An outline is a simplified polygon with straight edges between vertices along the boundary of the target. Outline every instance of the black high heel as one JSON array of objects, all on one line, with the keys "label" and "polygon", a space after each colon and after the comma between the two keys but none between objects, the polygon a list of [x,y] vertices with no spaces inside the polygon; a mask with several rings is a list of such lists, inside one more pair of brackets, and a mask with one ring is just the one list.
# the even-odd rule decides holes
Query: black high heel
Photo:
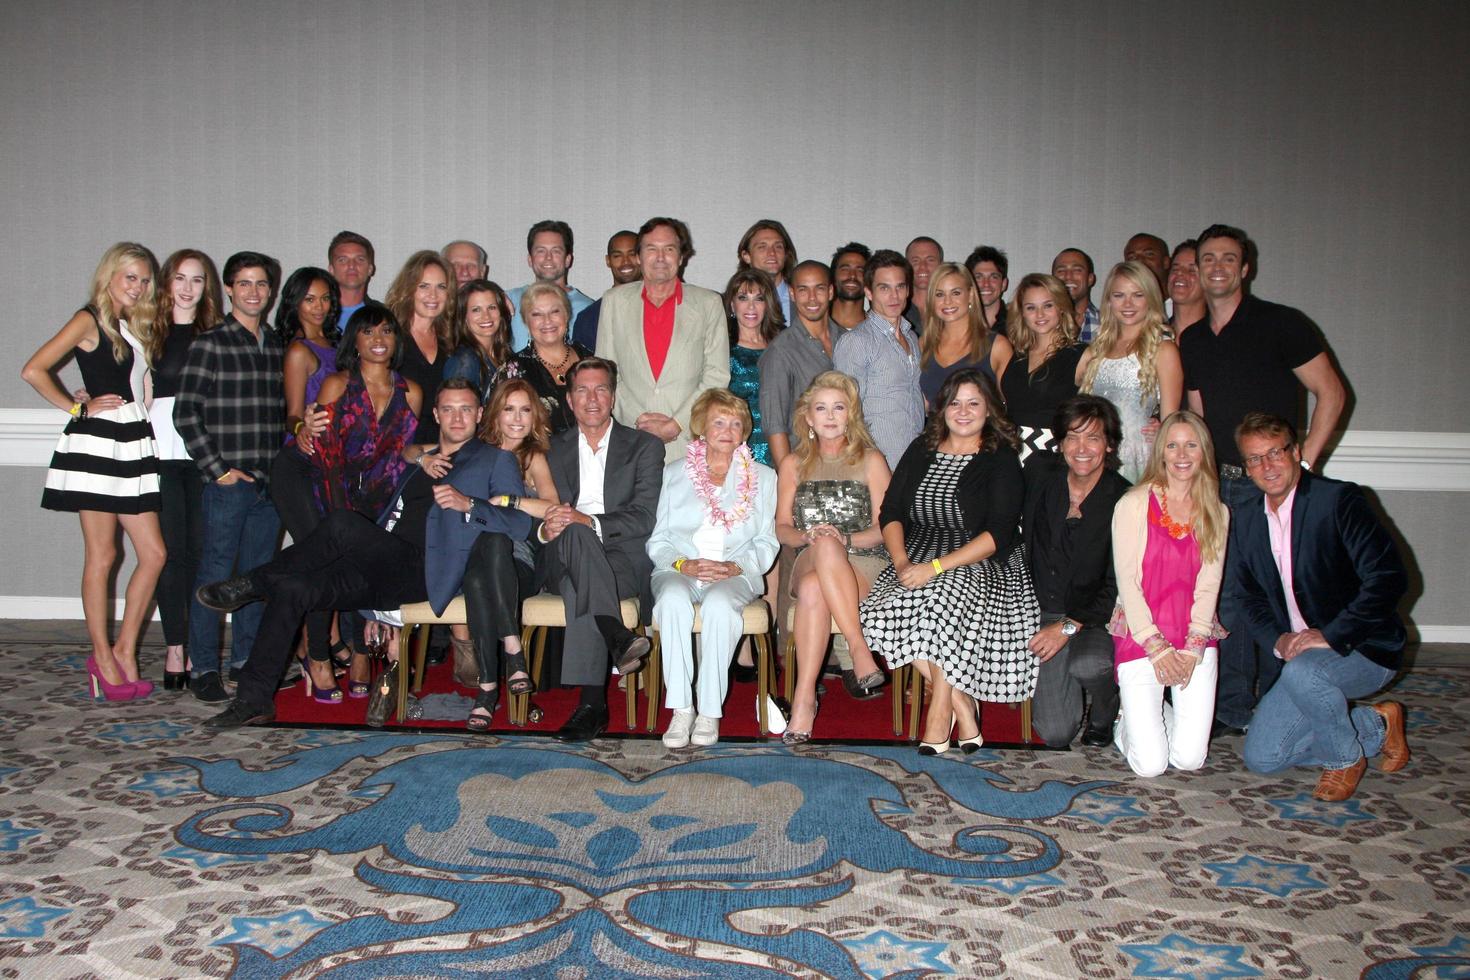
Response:
[{"label": "black high heel", "polygon": [[[513,696],[529,695],[535,691],[535,685],[528,672],[524,651],[519,651],[515,653],[503,652],[504,667],[506,676],[506,689]],[[523,677],[511,679],[514,673],[521,673]]]},{"label": "black high heel", "polygon": [[187,671],[174,672],[165,670],[164,674],[163,685],[164,690],[171,691],[180,691],[188,689],[189,685],[189,675]]}]

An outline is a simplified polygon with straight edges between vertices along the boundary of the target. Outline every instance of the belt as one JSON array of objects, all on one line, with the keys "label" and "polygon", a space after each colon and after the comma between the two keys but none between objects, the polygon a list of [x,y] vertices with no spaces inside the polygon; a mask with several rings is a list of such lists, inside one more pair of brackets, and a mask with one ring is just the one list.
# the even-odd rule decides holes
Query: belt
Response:
[{"label": "belt", "polygon": [[1244,469],[1239,465],[1221,463],[1219,466],[1219,476],[1223,479],[1244,479],[1246,475]]}]

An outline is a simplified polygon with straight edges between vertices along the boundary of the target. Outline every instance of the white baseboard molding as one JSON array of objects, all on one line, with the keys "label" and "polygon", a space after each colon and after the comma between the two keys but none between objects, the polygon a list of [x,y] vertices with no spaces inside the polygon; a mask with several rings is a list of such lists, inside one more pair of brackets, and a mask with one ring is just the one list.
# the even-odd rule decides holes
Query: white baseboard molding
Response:
[{"label": "white baseboard molding", "polygon": [[1416,626],[1410,625],[1409,632],[1411,639],[1416,639],[1422,643],[1470,644],[1470,626],[1462,625],[1426,625]]},{"label": "white baseboard molding", "polygon": [[[1410,432],[1351,430],[1345,433],[1325,465],[1324,474],[1381,490],[1470,492],[1470,433]],[[67,416],[57,409],[0,409],[0,466],[45,467],[48,463]]]},{"label": "white baseboard molding", "polygon": [[[84,616],[80,597],[36,596],[0,596],[0,619],[29,620],[83,620]],[[121,611],[123,600],[119,597],[114,600],[113,616],[114,620]],[[160,620],[156,607],[150,618],[156,622]]]}]

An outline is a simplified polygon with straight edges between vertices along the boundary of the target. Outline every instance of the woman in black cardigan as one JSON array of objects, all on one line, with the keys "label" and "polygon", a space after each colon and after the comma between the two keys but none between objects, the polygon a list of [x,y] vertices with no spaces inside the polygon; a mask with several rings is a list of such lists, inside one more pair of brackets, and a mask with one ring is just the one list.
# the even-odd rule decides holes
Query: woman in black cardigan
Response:
[{"label": "woman in black cardigan", "polygon": [[977,699],[1015,703],[1031,696],[1037,665],[1026,644],[1038,627],[1038,607],[1016,534],[1024,496],[1015,429],[1000,411],[995,384],[977,370],[967,369],[951,374],[941,389],[929,425],[902,456],[884,499],[879,519],[892,564],[881,574],[860,607],[864,636],[893,669],[913,661],[931,689],[931,702],[920,747],[924,755],[948,751],[952,731],[966,754],[981,746]]}]

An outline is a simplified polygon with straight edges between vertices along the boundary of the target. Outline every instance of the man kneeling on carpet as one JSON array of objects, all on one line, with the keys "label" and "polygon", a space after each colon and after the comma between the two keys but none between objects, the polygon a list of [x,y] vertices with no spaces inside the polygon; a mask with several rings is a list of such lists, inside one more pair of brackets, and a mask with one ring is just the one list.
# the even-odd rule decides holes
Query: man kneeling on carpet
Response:
[{"label": "man kneeling on carpet", "polygon": [[[764,592],[764,574],[772,565],[780,547],[775,536],[776,473],[755,461],[745,439],[751,428],[751,413],[745,400],[726,389],[708,389],[696,398],[691,411],[691,435],[684,458],[665,465],[655,528],[646,548],[653,563],[654,620],[660,635],[666,684],[665,704],[675,712],[662,741],[668,748],[715,745],[728,687],[729,665],[742,635],[743,607]],[[691,643],[695,603],[701,606],[697,710],[693,687],[695,657]]]},{"label": "man kneeling on carpet", "polygon": [[1344,801],[1354,794],[1370,756],[1381,755],[1381,770],[1395,772],[1408,762],[1403,706],[1393,701],[1354,707],[1348,701],[1371,695],[1389,683],[1401,666],[1406,633],[1395,608],[1407,589],[1406,571],[1394,542],[1355,484],[1317,476],[1304,468],[1294,426],[1281,417],[1258,412],[1247,414],[1235,433],[1247,475],[1264,492],[1264,504],[1237,508],[1230,537],[1230,574],[1227,582],[1253,640],[1285,662],[1278,680],[1262,698],[1248,728],[1242,754],[1249,769],[1266,774],[1299,765],[1324,767],[1313,796],[1324,801]]},{"label": "man kneeling on carpet", "polygon": [[[449,462],[448,475],[436,478],[424,457],[407,475],[377,523],[349,509],[331,512],[305,540],[282,551],[275,559],[242,576],[199,587],[198,599],[209,608],[228,611],[258,600],[266,603],[260,633],[239,681],[234,700],[223,712],[205,722],[206,728],[225,729],[270,721],[274,716],[274,694],[304,615],[312,610],[392,609],[428,598],[436,613],[442,612],[461,587],[469,562],[509,555],[511,549],[476,548],[482,534],[498,534],[510,539],[527,537],[532,518],[510,507],[491,505],[490,497],[520,497],[525,491],[515,456],[475,439],[482,411],[478,392],[464,379],[449,379],[440,387],[433,412],[440,428],[440,443],[429,458]],[[507,640],[516,640],[516,623],[495,625]],[[514,572],[501,588],[515,595]]]},{"label": "man kneeling on carpet", "polygon": [[651,563],[646,550],[658,504],[665,446],[654,434],[614,422],[612,415],[617,383],[617,365],[600,357],[581,358],[567,372],[568,402],[577,424],[553,437],[547,459],[560,503],[548,510],[536,533],[544,546],[539,552],[537,574],[543,588],[563,597],[566,626],[561,683],[581,687],[579,704],[554,737],[572,743],[597,737],[606,729],[609,714],[605,697],[610,663],[626,676],[642,669],[651,642],[625,628],[620,615],[620,599],[638,596],[645,624],[651,607],[650,584]]}]

